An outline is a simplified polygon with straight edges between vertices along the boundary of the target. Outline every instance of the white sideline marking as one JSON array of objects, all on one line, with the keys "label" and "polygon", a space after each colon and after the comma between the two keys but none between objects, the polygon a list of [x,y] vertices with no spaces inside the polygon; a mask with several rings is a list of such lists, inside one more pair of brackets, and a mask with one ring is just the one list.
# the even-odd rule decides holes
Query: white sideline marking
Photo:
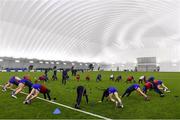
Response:
[{"label": "white sideline marking", "polygon": [[[107,120],[112,120],[112,119],[99,115],[89,112],[78,109],[76,109],[72,107],[59,103],[47,100],[43,98],[39,97],[36,97],[39,99],[43,101],[45,101],[53,104],[67,108],[72,110],[80,112],[86,114],[99,118]],[[28,94],[24,92],[20,92],[23,94],[28,95]],[[1,85],[0,85],[1,87],[3,86]],[[11,90],[13,90],[12,88]]]}]

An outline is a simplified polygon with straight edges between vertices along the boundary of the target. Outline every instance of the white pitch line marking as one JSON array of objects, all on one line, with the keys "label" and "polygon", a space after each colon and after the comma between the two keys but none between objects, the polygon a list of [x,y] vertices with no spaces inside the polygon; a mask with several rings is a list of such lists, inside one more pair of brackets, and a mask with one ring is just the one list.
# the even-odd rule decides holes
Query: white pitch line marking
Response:
[{"label": "white pitch line marking", "polygon": [[[66,108],[76,111],[86,114],[96,117],[102,119],[108,120],[112,120],[113,119],[109,118],[96,114],[89,112],[78,109],[76,109],[72,107],[59,103],[47,100],[43,98],[39,97],[36,97],[39,99],[43,101],[45,101],[56,105],[61,106],[65,108]],[[20,92],[23,94],[28,95],[28,94],[24,92]],[[1,84],[0,86],[2,86]],[[12,88],[11,90],[13,90]]]}]

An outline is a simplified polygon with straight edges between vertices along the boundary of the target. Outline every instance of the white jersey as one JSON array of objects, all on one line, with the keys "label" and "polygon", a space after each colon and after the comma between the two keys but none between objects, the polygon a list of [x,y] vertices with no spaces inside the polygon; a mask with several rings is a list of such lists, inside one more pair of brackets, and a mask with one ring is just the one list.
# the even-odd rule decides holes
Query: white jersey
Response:
[{"label": "white jersey", "polygon": [[145,76],[142,76],[138,79],[142,79],[141,80],[145,78]]},{"label": "white jersey", "polygon": [[110,74],[110,78],[113,78],[114,77],[113,73],[111,76]]}]

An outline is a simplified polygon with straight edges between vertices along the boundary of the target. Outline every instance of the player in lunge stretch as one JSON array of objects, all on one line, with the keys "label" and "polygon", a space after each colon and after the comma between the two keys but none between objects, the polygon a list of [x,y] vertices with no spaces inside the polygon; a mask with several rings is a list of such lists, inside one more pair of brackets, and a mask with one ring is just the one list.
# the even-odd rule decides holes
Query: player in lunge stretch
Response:
[{"label": "player in lunge stretch", "polygon": [[45,85],[37,84],[39,83],[35,84],[32,86],[32,90],[31,91],[29,95],[28,93],[28,95],[23,103],[26,104],[30,104],[32,100],[36,98],[39,94],[40,93],[42,93],[44,95],[44,99],[46,99],[46,94],[49,100],[51,100],[50,94],[50,91]]},{"label": "player in lunge stretch", "polygon": [[30,93],[32,88],[31,88],[33,84],[30,80],[30,76],[24,76],[23,79],[20,80],[19,83],[18,87],[13,91],[11,96],[14,98],[18,98],[17,97],[16,95],[20,92],[21,92],[27,85],[29,89],[29,93]]},{"label": "player in lunge stretch", "polygon": [[6,88],[10,88],[14,85],[18,86],[19,85],[19,81],[22,79],[18,78],[20,77],[14,76],[12,77],[11,77],[7,84],[6,84],[2,87],[2,91],[4,92],[8,89]]}]

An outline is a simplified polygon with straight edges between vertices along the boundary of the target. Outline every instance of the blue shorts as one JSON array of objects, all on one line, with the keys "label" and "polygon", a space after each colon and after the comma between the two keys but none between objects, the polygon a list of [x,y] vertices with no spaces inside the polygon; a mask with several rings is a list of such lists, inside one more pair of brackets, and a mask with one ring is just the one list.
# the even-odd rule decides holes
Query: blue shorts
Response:
[{"label": "blue shorts", "polygon": [[33,88],[39,91],[40,91],[41,85],[39,84],[35,84],[31,87]]},{"label": "blue shorts", "polygon": [[18,86],[19,82],[14,79],[10,79],[12,80],[9,80],[9,83],[13,84]]},{"label": "blue shorts", "polygon": [[126,91],[128,92],[133,91],[139,88],[140,86],[138,84],[134,84],[132,85],[129,87],[128,87]]},{"label": "blue shorts", "polygon": [[135,84],[133,85],[135,90],[139,88],[140,86],[137,84]]},{"label": "blue shorts", "polygon": [[10,83],[14,84],[16,81],[15,79],[10,79],[9,82]]},{"label": "blue shorts", "polygon": [[117,93],[117,89],[113,87],[109,87],[108,90],[109,94],[113,93],[113,95],[116,91]]},{"label": "blue shorts", "polygon": [[16,81],[15,76],[14,76],[10,78],[9,83],[12,83],[13,85],[14,81]]}]

